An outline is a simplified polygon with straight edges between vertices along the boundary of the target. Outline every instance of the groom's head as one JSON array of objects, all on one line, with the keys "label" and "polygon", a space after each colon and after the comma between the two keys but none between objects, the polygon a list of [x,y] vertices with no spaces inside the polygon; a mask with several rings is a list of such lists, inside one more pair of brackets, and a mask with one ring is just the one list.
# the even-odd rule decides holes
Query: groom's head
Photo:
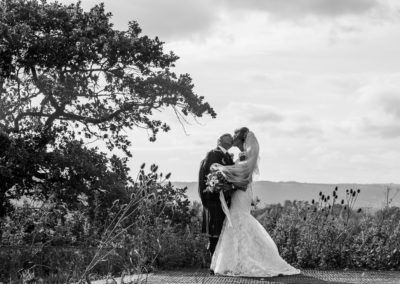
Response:
[{"label": "groom's head", "polygon": [[227,133],[228,134],[224,134],[219,137],[217,144],[222,147],[228,150],[232,147],[233,143],[233,138],[231,134]]}]

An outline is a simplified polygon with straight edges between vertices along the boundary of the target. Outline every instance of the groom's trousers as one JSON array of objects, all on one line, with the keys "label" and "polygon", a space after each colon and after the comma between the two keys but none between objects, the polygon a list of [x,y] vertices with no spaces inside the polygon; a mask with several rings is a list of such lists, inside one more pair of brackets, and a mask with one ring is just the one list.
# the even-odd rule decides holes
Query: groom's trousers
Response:
[{"label": "groom's trousers", "polygon": [[219,200],[219,195],[215,196],[217,197],[211,196],[207,201],[207,207],[203,207],[203,226],[202,231],[208,235],[209,239],[208,249],[211,255],[213,255],[221,233],[225,217],[225,214],[222,209],[221,204]]},{"label": "groom's trousers", "polygon": [[209,240],[208,249],[212,257],[212,255],[213,255],[216,248],[217,242],[218,244],[219,237],[209,237]]}]

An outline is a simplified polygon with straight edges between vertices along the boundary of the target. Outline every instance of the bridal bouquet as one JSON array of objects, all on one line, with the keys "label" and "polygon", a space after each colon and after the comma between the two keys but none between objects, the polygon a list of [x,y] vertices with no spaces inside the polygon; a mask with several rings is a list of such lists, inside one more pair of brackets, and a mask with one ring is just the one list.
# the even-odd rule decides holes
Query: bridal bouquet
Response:
[{"label": "bridal bouquet", "polygon": [[228,190],[226,189],[230,187],[226,187],[225,185],[229,185],[228,181],[225,178],[220,171],[213,171],[207,175],[206,186],[205,192],[216,193],[220,192],[222,190]]}]

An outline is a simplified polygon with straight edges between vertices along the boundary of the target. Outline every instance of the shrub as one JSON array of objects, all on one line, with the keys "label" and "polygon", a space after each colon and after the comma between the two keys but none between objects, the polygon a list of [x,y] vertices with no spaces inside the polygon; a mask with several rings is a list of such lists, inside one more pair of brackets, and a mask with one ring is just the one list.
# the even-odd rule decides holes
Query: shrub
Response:
[{"label": "shrub", "polygon": [[146,174],[143,166],[133,184],[125,189],[127,198],[117,199],[109,206],[101,209],[101,214],[93,214],[93,208],[83,201],[79,206],[79,210],[71,209],[65,204],[52,200],[40,204],[37,209],[27,202],[21,207],[2,220],[1,226],[2,236],[2,245],[7,247],[0,248],[0,279],[19,278],[30,275],[37,279],[41,277],[53,277],[60,274],[75,280],[98,275],[120,275],[121,273],[146,272],[159,268],[192,267],[199,267],[207,265],[206,239],[201,233],[200,228],[199,203],[191,206],[186,194],[186,188],[175,188],[168,180],[170,173],[164,177],[156,165],[152,165]]},{"label": "shrub", "polygon": [[321,192],[316,202],[288,202],[283,206],[271,206],[265,209],[257,218],[270,234],[275,241],[283,258],[292,264],[301,268],[320,268],[325,269],[348,268],[387,269],[400,269],[400,208],[395,207],[383,209],[372,215],[353,209],[361,190],[346,189],[345,198],[339,201],[338,191],[336,187],[332,194],[327,196]]}]

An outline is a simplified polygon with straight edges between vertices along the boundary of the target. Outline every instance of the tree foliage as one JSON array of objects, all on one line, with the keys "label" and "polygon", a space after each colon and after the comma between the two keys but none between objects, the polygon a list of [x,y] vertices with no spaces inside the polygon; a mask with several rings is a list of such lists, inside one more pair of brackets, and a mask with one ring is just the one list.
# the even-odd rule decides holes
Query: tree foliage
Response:
[{"label": "tree foliage", "polygon": [[7,140],[3,134],[3,146],[8,145],[3,155],[0,155],[0,199],[1,205],[0,218],[12,209],[10,200],[18,200],[25,196],[33,199],[42,201],[51,199],[55,202],[65,203],[71,209],[76,208],[83,202],[92,207],[100,206],[107,208],[116,199],[128,198],[126,190],[131,184],[132,180],[129,175],[129,169],[127,165],[127,158],[120,158],[114,155],[110,158],[104,153],[95,148],[87,148],[81,141],[71,140],[51,151],[36,147],[35,136]]},{"label": "tree foliage", "polygon": [[138,23],[134,21],[130,22],[126,31],[115,30],[110,22],[111,14],[105,12],[103,4],[97,5],[87,12],[81,8],[80,3],[68,5],[34,0],[2,0],[0,8],[1,19],[0,24],[0,126],[6,133],[23,133],[27,131],[33,131],[45,134],[52,130],[62,133],[61,138],[67,134],[72,137],[82,136],[104,138],[109,148],[118,147],[129,153],[127,147],[131,144],[122,130],[137,127],[149,129],[152,134],[149,140],[155,140],[159,130],[169,131],[169,126],[164,122],[153,117],[154,111],[170,108],[174,111],[180,121],[185,120],[185,116],[201,117],[204,113],[215,117],[215,112],[203,98],[194,93],[192,79],[188,74],[178,75],[171,71],[178,57],[172,52],[166,54],[163,50],[163,43],[157,37],[153,39],[142,35]]},{"label": "tree foliage", "polygon": [[[74,208],[70,207],[71,202],[55,201],[51,199],[35,208],[28,202],[8,215],[0,225],[3,237],[0,241],[0,246],[17,245],[22,246],[12,250],[0,250],[0,275],[12,281],[22,274],[29,272],[37,279],[68,271],[69,281],[47,281],[53,283],[61,283],[78,282],[84,273],[103,275],[120,275],[122,271],[133,271],[138,273],[151,270],[156,267],[163,268],[207,266],[206,237],[201,234],[200,207],[191,207],[186,192],[187,188],[177,189],[169,181],[170,174],[165,175],[158,171],[158,167],[153,164],[148,172],[143,165],[137,176],[126,190],[128,194],[110,195],[114,190],[109,193],[98,192],[95,202],[78,202]],[[124,167],[117,167],[121,170],[112,172],[124,175]],[[105,200],[98,202],[100,198],[108,198],[108,205]],[[110,188],[104,184],[103,189]],[[69,246],[75,246],[72,251]],[[33,247],[28,250],[28,245]]]},{"label": "tree foliage", "polygon": [[45,200],[52,197],[74,206],[82,194],[86,195],[89,203],[93,202],[99,192],[104,204],[113,200],[108,194],[118,194],[129,186],[130,180],[125,158],[110,157],[96,149],[85,146],[81,139],[102,139],[111,150],[117,147],[130,156],[129,147],[131,143],[124,131],[136,127],[148,129],[151,141],[155,141],[158,131],[169,131],[169,125],[155,117],[155,112],[171,109],[183,124],[187,116],[200,117],[204,115],[216,116],[212,107],[193,91],[192,79],[188,74],[178,75],[171,71],[178,58],[173,52],[167,53],[163,51],[163,43],[157,37],[153,39],[141,34],[141,30],[137,22],[131,21],[125,31],[115,30],[110,20],[112,15],[106,12],[102,3],[87,11],[82,10],[80,3],[67,5],[55,2],[49,3],[45,0],[0,0],[0,209],[0,217],[4,215],[10,207],[10,200],[28,196]]}]

